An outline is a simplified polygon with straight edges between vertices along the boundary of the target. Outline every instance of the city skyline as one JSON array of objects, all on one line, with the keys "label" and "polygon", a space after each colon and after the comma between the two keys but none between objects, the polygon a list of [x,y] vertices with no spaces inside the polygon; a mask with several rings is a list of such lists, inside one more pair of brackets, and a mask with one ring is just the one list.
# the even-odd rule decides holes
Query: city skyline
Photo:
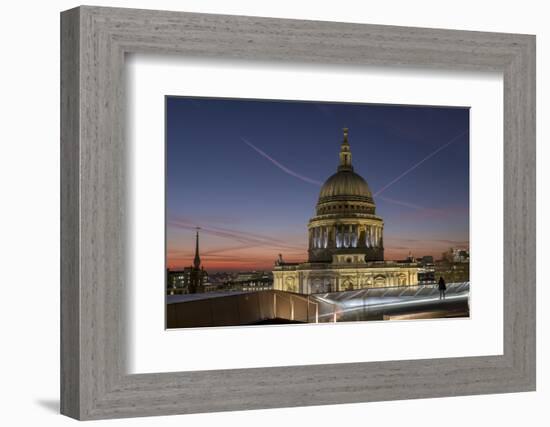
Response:
[{"label": "city skyline", "polygon": [[321,185],[336,169],[343,127],[348,127],[355,171],[367,180],[377,206],[377,214],[384,219],[385,259],[390,260],[404,259],[411,251],[416,256],[430,255],[437,259],[450,247],[469,249],[469,108],[272,101],[166,97],[166,176],[167,268],[180,269],[193,263],[195,227],[201,227],[201,259],[207,271],[270,270],[279,252],[288,263],[307,260],[307,222],[312,216]]}]

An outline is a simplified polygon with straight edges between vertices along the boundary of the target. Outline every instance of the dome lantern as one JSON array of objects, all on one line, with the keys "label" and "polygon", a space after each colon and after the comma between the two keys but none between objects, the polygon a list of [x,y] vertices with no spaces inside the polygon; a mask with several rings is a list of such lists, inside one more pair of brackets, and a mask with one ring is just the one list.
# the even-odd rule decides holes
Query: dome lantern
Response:
[{"label": "dome lantern", "polygon": [[352,164],[352,155],[350,145],[348,139],[348,128],[343,128],[344,138],[341,144],[339,156],[339,165],[336,173],[329,177],[322,186],[319,196],[317,207],[322,207],[323,204],[334,201],[347,201],[352,200],[365,202],[371,204],[374,208],[374,204],[371,191],[367,183],[361,176],[354,172]]},{"label": "dome lantern", "polygon": [[353,171],[352,161],[351,163],[352,157],[350,147],[348,140],[348,136],[349,128],[343,128],[343,132],[344,138],[341,145],[340,152],[340,162],[338,167],[338,171]]}]

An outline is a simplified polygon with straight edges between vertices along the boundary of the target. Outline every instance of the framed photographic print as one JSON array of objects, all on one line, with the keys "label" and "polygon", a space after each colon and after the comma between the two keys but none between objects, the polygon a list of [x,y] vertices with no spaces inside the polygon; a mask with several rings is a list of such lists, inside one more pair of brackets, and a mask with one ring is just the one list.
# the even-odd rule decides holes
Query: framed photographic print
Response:
[{"label": "framed photographic print", "polygon": [[61,13],[62,218],[61,405],[63,413],[78,420],[236,410],[535,390],[535,36],[94,7],[81,7]]},{"label": "framed photographic print", "polygon": [[[166,97],[166,200],[167,328],[190,327],[316,323],[352,321],[469,317],[469,108],[175,97]],[[315,211],[308,221],[306,212]],[[344,121],[349,127],[337,127]]]}]

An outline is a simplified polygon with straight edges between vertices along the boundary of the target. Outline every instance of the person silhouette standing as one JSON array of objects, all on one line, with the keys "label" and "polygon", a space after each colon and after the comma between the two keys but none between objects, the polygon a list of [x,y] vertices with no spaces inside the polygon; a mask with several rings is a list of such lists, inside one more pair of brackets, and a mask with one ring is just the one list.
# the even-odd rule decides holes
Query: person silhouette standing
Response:
[{"label": "person silhouette standing", "polygon": [[445,299],[446,284],[445,281],[442,276],[440,276],[438,284],[439,294],[440,298],[438,299]]}]

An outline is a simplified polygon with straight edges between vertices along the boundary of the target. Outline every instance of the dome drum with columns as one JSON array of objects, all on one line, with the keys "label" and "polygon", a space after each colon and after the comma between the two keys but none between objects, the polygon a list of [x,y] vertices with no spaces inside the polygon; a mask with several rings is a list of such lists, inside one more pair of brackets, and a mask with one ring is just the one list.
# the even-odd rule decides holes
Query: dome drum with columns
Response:
[{"label": "dome drum with columns", "polygon": [[348,140],[348,129],[344,128],[343,140],[341,144],[337,172],[328,178],[321,189],[316,207],[315,216],[308,222],[308,261],[303,263],[285,263],[280,254],[273,270],[274,289],[305,294],[347,291],[372,287],[405,286],[418,284],[418,264],[384,261],[383,229],[384,225],[383,219],[376,215],[376,206],[367,182],[353,170],[351,149]]}]

